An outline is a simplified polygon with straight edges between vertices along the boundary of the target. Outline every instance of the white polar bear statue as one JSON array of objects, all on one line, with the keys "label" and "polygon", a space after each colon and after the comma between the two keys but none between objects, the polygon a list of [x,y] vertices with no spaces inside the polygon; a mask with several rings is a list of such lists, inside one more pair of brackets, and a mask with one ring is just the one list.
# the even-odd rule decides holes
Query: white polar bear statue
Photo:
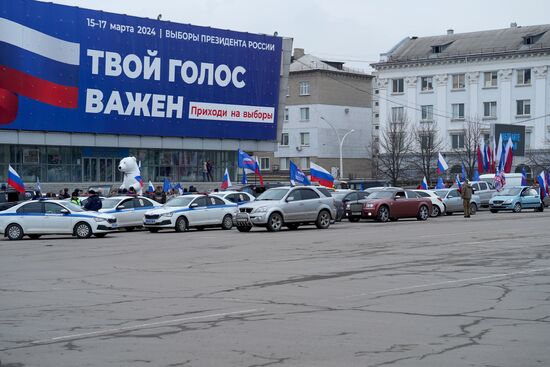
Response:
[{"label": "white polar bear statue", "polygon": [[123,178],[123,182],[119,189],[124,189],[129,190],[132,186],[138,195],[142,195],[142,190],[143,182],[138,164],[138,163],[135,157],[126,157],[121,160],[118,166],[118,170],[124,174]]}]

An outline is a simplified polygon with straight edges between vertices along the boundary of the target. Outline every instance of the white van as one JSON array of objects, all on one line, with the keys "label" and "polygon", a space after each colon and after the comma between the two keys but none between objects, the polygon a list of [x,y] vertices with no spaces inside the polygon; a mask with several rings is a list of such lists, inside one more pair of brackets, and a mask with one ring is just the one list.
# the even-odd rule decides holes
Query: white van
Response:
[{"label": "white van", "polygon": [[[504,175],[506,182],[507,183],[503,186],[505,187],[510,186],[521,186],[522,184],[522,174],[520,173],[505,173]],[[492,184],[494,183],[495,174],[484,174],[479,176],[480,180],[488,182]]]}]

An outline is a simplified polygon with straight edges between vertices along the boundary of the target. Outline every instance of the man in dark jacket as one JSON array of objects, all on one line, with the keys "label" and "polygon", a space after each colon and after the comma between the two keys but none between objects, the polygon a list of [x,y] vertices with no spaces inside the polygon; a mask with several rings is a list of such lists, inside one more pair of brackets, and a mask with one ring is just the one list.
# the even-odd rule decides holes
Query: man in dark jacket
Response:
[{"label": "man in dark jacket", "polygon": [[102,208],[102,204],[101,200],[97,194],[94,190],[89,190],[89,196],[83,208],[89,211],[97,211]]},{"label": "man in dark jacket", "polygon": [[463,200],[464,212],[464,217],[466,218],[470,218],[470,201],[472,197],[472,187],[467,179],[466,179],[462,186],[461,195]]}]

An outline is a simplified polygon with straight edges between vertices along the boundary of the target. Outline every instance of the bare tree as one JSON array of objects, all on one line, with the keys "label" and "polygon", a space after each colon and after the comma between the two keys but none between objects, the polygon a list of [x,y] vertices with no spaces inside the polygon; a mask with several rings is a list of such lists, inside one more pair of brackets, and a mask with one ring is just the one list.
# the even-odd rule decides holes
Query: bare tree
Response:
[{"label": "bare tree", "polygon": [[443,140],[439,133],[438,123],[434,121],[432,122],[421,122],[414,126],[412,131],[414,143],[414,148],[416,152],[415,156],[412,161],[413,165],[425,176],[429,184],[434,181],[432,179],[436,170],[438,154],[444,148]]},{"label": "bare tree", "polygon": [[473,177],[477,161],[477,151],[482,134],[481,125],[479,118],[474,118],[472,119],[466,119],[463,124],[464,128],[463,133],[463,144],[462,148],[459,143],[457,147],[452,149],[453,152],[457,157],[459,161],[464,163],[468,177]]},{"label": "bare tree", "polygon": [[381,175],[386,177],[390,180],[392,185],[396,186],[398,182],[402,177],[405,167],[405,161],[412,148],[412,134],[410,130],[408,120],[403,112],[398,114],[393,114],[388,119],[387,124],[380,134],[379,141],[380,152],[378,156],[378,170]]},{"label": "bare tree", "polygon": [[542,171],[548,171],[550,168],[550,150],[546,149],[542,150],[526,150],[526,155],[528,159],[528,163],[532,170],[534,175]]}]

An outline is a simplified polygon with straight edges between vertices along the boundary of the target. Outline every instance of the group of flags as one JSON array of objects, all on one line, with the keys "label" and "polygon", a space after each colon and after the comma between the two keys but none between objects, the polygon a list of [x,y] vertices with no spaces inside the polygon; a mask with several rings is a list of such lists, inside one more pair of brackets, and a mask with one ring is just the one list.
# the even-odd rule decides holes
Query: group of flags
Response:
[{"label": "group of flags", "polygon": [[503,147],[503,139],[501,134],[499,137],[498,146],[493,137],[492,148],[491,148],[490,144],[485,144],[484,138],[481,138],[480,144],[478,145],[477,154],[478,172],[496,173],[503,171],[506,173],[510,173],[512,168],[514,144],[510,136]]},{"label": "group of flags", "polygon": [[537,181],[539,185],[540,191],[541,200],[545,200],[543,199],[547,196],[550,196],[550,173],[546,171],[542,171],[537,177]]}]

